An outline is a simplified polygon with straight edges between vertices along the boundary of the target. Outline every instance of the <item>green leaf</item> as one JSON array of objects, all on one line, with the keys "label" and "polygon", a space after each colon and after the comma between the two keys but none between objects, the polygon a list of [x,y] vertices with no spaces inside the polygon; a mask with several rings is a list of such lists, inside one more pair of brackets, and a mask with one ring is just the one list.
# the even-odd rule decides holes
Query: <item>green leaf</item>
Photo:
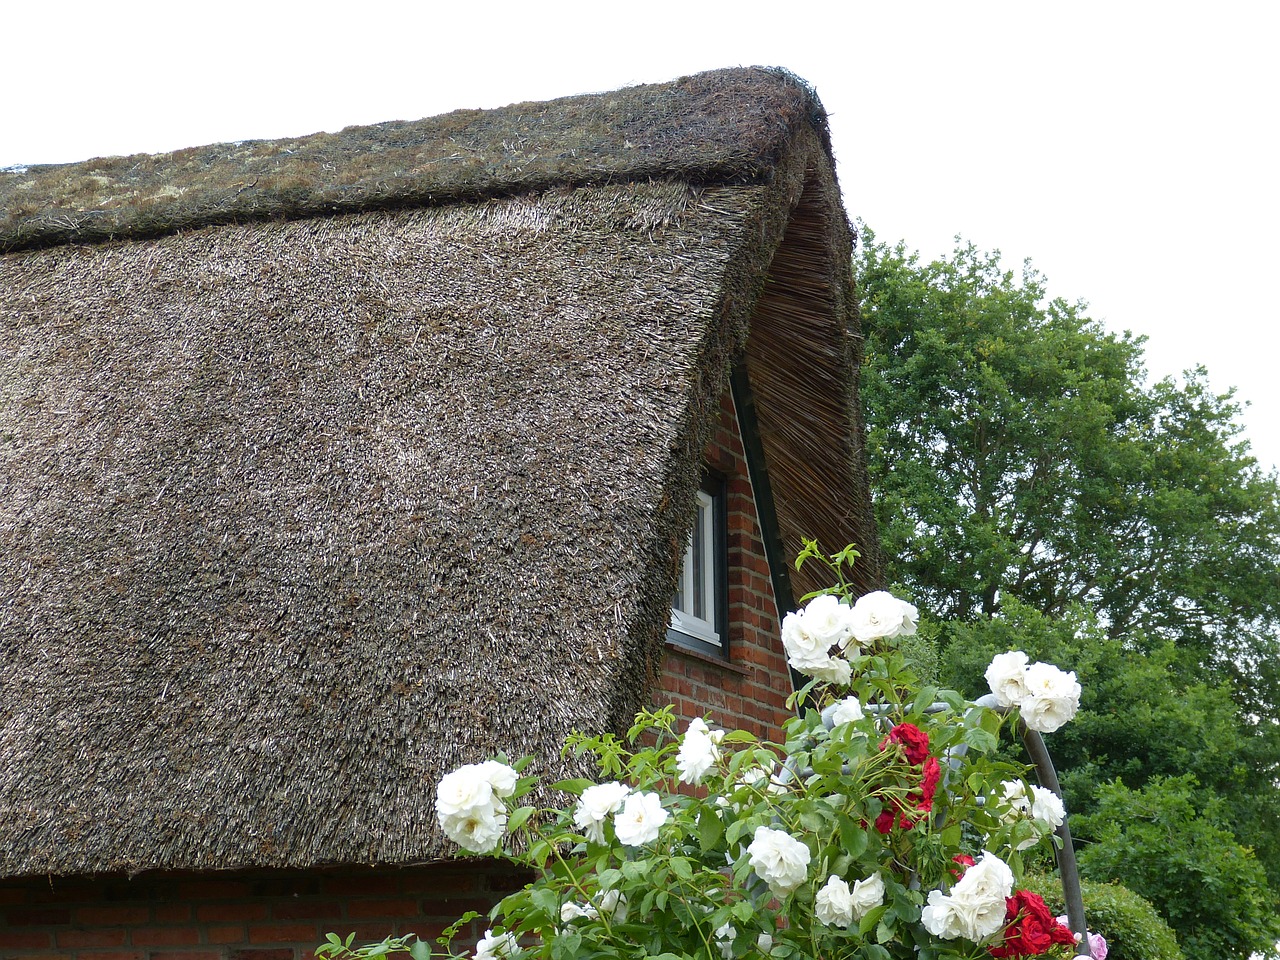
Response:
[{"label": "green leaf", "polygon": [[529,818],[535,811],[535,807],[523,806],[514,811],[510,816],[508,822],[507,827],[508,833],[513,833],[526,823]]},{"label": "green leaf", "polygon": [[963,740],[971,749],[983,753],[987,753],[995,749],[998,744],[997,738],[986,730],[981,728],[972,728],[964,730]]},{"label": "green leaf", "polygon": [[866,937],[869,932],[876,928],[882,916],[887,911],[887,906],[882,905],[867,912],[859,923],[859,931],[862,936]]},{"label": "green leaf", "polygon": [[558,781],[550,785],[551,789],[562,791],[574,795],[579,796],[588,788],[596,785],[594,781],[581,778],[575,778]]},{"label": "green leaf", "polygon": [[620,868],[623,875],[628,881],[634,881],[643,878],[652,867],[650,860],[628,860],[621,863]]},{"label": "green leaf", "polygon": [[545,917],[553,922],[559,922],[561,902],[555,891],[546,887],[534,886],[530,892],[530,898],[534,908],[541,912]]},{"label": "green leaf", "polygon": [[720,817],[710,808],[704,808],[699,815],[698,822],[698,836],[700,849],[704,854],[715,849],[725,835],[723,824]]},{"label": "green leaf", "polygon": [[690,862],[687,858],[681,857],[672,857],[669,862],[672,870],[679,879],[688,881],[692,879],[693,873],[692,867]]},{"label": "green leaf", "polygon": [[912,706],[912,713],[919,714],[924,714],[930,706],[937,701],[938,689],[933,686],[925,685],[917,693]]},{"label": "green leaf", "polygon": [[867,847],[869,839],[866,829],[848,817],[841,817],[840,822],[840,834],[843,851],[848,855],[855,858],[860,857]]}]

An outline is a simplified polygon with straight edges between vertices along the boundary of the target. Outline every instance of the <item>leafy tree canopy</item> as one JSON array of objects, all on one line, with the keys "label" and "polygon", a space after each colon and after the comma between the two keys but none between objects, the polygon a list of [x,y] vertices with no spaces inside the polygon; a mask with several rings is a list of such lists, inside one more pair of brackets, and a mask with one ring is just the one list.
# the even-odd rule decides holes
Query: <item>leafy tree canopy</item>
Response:
[{"label": "leafy tree canopy", "polygon": [[[950,257],[924,264],[903,245],[882,245],[866,229],[856,262],[867,343],[861,382],[873,492],[891,578],[906,586],[940,623],[941,682],[974,696],[985,688],[982,672],[994,653],[1013,649],[1078,670],[1084,691],[1077,721],[1050,737],[1086,876],[1119,880],[1153,902],[1180,936],[1187,956],[1248,957],[1274,943],[1280,875],[1280,518],[1280,480],[1248,454],[1232,392],[1214,393],[1202,368],[1149,384],[1143,365],[1143,338],[1109,333],[1086,315],[1085,305],[1046,297],[1044,280],[1028,263],[1018,275],[1001,267],[998,256],[959,242]],[[1227,914],[1205,910],[1231,900]]]},{"label": "leafy tree canopy", "polygon": [[1154,780],[1138,791],[1117,782],[1103,787],[1096,812],[1080,819],[1096,839],[1079,852],[1082,871],[1116,878],[1129,889],[1148,899],[1158,900],[1162,914],[1178,936],[1184,953],[1190,957],[1275,957],[1280,924],[1261,869],[1251,850],[1237,843],[1220,818],[1221,800],[1202,805],[1195,802],[1195,778],[1188,776]]},{"label": "leafy tree canopy", "polygon": [[1011,597],[1052,616],[1063,616],[1073,604],[1088,603],[1114,638],[1139,633],[1173,642],[1203,668],[1232,681],[1239,703],[1271,718],[1280,718],[1280,643],[1280,489],[1275,472],[1261,469],[1241,437],[1234,394],[1211,391],[1203,368],[1147,384],[1140,337],[1111,334],[1085,315],[1085,305],[1046,297],[1044,279],[1027,263],[1019,276],[1001,267],[998,256],[959,242],[950,258],[924,263],[902,245],[886,246],[865,229],[856,262],[867,345],[862,381],[872,484],[891,577],[907,585],[934,615],[948,620],[998,613]]},{"label": "leafy tree canopy", "polygon": [[[1049,617],[1010,598],[1000,616],[948,625],[940,682],[973,697],[987,691],[983,672],[995,653],[1022,648],[1032,659],[1071,665],[1084,680],[1079,715],[1049,738],[1068,811],[1093,811],[1104,788],[1113,781],[1135,790],[1159,778],[1194,777],[1194,800],[1205,807],[1229,799],[1218,810],[1218,820],[1233,833],[1232,844],[1242,843],[1254,849],[1272,888],[1280,889],[1280,752],[1280,727],[1248,716],[1233,700],[1226,684],[1207,682],[1182,666],[1183,658],[1171,641],[1135,636],[1113,639],[1088,610],[1075,608],[1062,618]],[[1086,847],[1093,839],[1085,822],[1072,819],[1072,831]]]}]

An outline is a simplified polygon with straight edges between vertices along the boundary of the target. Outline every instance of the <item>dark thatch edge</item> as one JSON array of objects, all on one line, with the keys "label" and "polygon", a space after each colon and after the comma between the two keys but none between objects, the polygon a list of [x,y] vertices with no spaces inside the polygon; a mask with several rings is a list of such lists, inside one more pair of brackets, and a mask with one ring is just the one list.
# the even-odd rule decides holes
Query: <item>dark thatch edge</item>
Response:
[{"label": "dark thatch edge", "polygon": [[209,145],[160,155],[107,158],[0,173],[0,253],[63,244],[146,238],[207,226],[447,204],[519,195],[551,188],[666,179],[701,185],[767,183],[791,133],[803,124],[819,129],[825,151],[830,154],[825,112],[812,89],[784,69],[755,67],[721,70],[611,93],[570,97],[544,103],[522,103],[491,111],[465,110],[413,122],[398,121],[290,139]]},{"label": "dark thatch edge", "polygon": [[[759,432],[774,493],[784,555],[791,564],[809,538],[829,553],[855,543],[863,555],[851,578],[859,593],[883,588],[883,564],[870,499],[863,424],[856,380],[848,372],[860,370],[865,342],[860,330],[851,266],[854,234],[841,205],[834,167],[817,153],[797,150],[794,156],[805,168],[795,172],[801,191],[774,257],[767,263],[767,281],[755,307],[743,361],[757,404]],[[810,566],[789,574],[795,603],[810,592],[829,586],[824,572]]]}]

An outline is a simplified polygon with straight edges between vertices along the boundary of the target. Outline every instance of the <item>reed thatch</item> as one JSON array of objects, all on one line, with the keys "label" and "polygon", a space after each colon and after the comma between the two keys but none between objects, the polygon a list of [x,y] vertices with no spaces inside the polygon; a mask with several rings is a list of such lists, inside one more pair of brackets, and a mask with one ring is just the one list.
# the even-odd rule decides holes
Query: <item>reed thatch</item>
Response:
[{"label": "reed thatch", "polygon": [[840,203],[821,106],[809,89],[779,70],[736,69],[600,95],[320,135],[0,174],[0,388],[0,875],[423,861],[443,854],[428,788],[447,768],[497,752],[538,754],[551,767],[567,730],[621,727],[651,695],[706,439],[732,366],[748,372],[783,552],[793,557],[801,535],[868,546],[867,586],[878,577],[853,379],[860,354],[849,269],[851,233]]}]

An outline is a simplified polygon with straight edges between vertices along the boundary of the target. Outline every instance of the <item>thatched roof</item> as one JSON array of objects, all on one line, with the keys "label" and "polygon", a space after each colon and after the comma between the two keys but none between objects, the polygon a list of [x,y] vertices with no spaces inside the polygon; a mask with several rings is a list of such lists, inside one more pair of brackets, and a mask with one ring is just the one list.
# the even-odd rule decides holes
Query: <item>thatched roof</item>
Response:
[{"label": "thatched roof", "polygon": [[731,367],[747,373],[782,551],[792,557],[802,535],[874,546],[852,376],[860,354],[849,269],[851,234],[839,200],[821,106],[810,90],[782,71],[740,68],[605,94],[273,142],[248,143],[0,174],[0,369],[0,875],[418,861],[443,855],[428,787],[444,770],[495,751],[540,753],[550,765],[567,730],[622,726],[651,692],[703,450]]}]

